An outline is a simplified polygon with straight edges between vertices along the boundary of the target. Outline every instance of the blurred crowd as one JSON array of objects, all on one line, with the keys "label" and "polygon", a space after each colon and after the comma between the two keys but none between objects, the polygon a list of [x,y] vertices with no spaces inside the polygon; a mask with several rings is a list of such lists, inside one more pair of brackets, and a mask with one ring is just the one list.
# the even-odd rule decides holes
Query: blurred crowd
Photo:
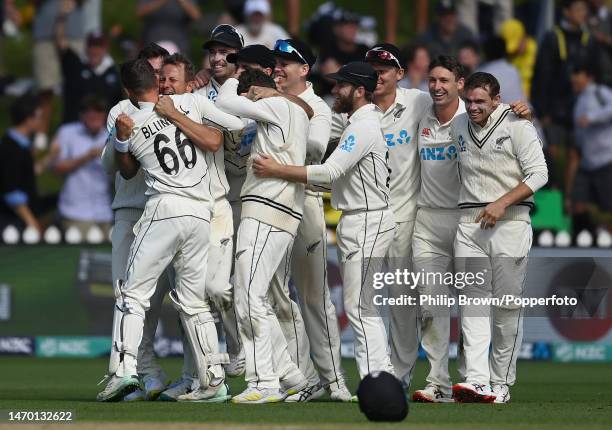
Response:
[{"label": "blurred crowd", "polygon": [[[495,0],[451,0],[403,2],[399,0],[385,0],[385,22],[338,7],[332,2],[322,2],[312,17],[299,17],[300,0],[275,1],[285,16],[288,29],[274,22],[272,0],[225,0],[225,11],[209,12],[207,0],[137,0],[134,9],[124,11],[142,22],[140,40],[126,40],[114,22],[102,22],[102,0],[0,0],[0,93],[14,101],[9,114],[9,123],[0,142],[0,229],[7,225],[31,226],[42,231],[45,224],[55,223],[84,232],[93,225],[107,232],[112,220],[112,185],[100,166],[99,155],[106,138],[106,115],[110,107],[123,98],[116,63],[130,57],[143,46],[154,41],[171,54],[177,52],[203,59],[202,68],[209,66],[204,52],[193,52],[213,26],[222,23],[234,24],[244,37],[245,45],[262,44],[272,49],[276,40],[302,36],[318,53],[312,78],[319,95],[328,96],[332,85],[320,76],[337,71],[342,64],[363,59],[368,48],[382,39],[393,41],[406,36],[396,34],[398,21],[416,16],[416,28],[423,27],[402,50],[405,74],[399,85],[428,91],[428,66],[431,59],[440,54],[454,55],[471,71],[487,71],[500,79],[502,101],[524,100],[530,103],[543,140],[550,173],[549,187],[563,193],[563,211],[573,218],[574,232],[612,227],[612,195],[607,189],[612,183],[612,3],[604,0],[545,0],[523,1]],[[3,61],[5,40],[26,33],[31,34],[32,76],[14,76]],[[37,190],[37,177],[51,173],[64,179],[57,196],[40,196]],[[52,127],[54,118],[60,118],[60,128]],[[122,54],[117,59],[110,56],[111,49]],[[420,10],[428,12],[424,21],[420,19]],[[124,2],[108,1],[116,8]]]}]

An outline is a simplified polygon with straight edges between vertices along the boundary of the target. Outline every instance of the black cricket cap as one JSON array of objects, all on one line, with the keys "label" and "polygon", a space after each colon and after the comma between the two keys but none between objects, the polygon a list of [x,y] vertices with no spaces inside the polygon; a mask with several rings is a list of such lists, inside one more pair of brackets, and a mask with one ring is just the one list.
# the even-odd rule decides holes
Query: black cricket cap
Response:
[{"label": "black cricket cap", "polygon": [[265,68],[269,68],[274,69],[276,63],[275,58],[271,50],[266,47],[265,45],[255,44],[244,47],[236,53],[228,54],[226,58],[228,63],[236,63],[239,61],[246,63],[257,64]]},{"label": "black cricket cap", "polygon": [[[296,39],[279,39],[276,43],[273,52],[275,56],[304,64],[308,64],[311,69],[316,61],[316,57],[310,47],[305,43]],[[295,49],[297,52],[287,52]]]},{"label": "black cricket cap", "polygon": [[[375,45],[367,51],[365,59],[366,62],[371,63],[373,62],[391,65],[398,68],[402,68],[402,55],[400,49],[396,46],[392,44],[388,43],[380,43]],[[385,52],[391,54],[395,59],[392,58],[387,55],[384,55]]]},{"label": "black cricket cap", "polygon": [[392,422],[401,421],[405,419],[408,413],[408,406],[404,390],[400,382],[396,377],[385,371],[377,371],[366,375],[360,383],[357,392],[360,409],[370,421],[388,421]]},{"label": "black cricket cap", "polygon": [[372,92],[375,90],[378,79],[377,73],[370,64],[363,62],[355,61],[357,62],[351,62],[341,67],[338,72],[326,75],[327,78],[340,82],[347,82],[359,86],[364,86],[367,91]]},{"label": "black cricket cap", "polygon": [[214,28],[211,33],[211,39],[206,42],[202,45],[204,49],[208,49],[214,44],[219,44],[227,46],[231,48],[242,49],[244,44],[244,40],[243,37],[233,26],[225,24],[221,24]]}]

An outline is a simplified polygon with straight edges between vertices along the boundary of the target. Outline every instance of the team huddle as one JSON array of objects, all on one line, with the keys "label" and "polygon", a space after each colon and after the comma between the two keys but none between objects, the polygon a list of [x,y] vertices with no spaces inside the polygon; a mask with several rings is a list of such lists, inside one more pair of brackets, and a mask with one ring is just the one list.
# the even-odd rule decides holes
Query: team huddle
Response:
[{"label": "team huddle", "polygon": [[[100,401],[152,400],[243,403],[304,402],[329,394],[333,401],[352,402],[341,367],[339,326],[327,283],[327,247],[322,192],[331,192],[331,205],[342,213],[336,233],[345,311],[354,334],[355,357],[360,378],[381,370],[395,375],[409,389],[420,343],[431,365],[425,388],[412,393],[414,401],[507,403],[516,377],[516,359],[522,339],[522,309],[497,307],[483,317],[461,308],[460,383],[452,385],[447,367],[451,317],[448,308],[433,305],[389,307],[389,332],[381,316],[364,309],[372,272],[410,268],[414,271],[441,272],[486,270],[488,288],[465,286],[461,293],[470,296],[522,295],[532,237],[529,213],[534,193],[548,181],[542,146],[525,103],[501,104],[497,79],[488,73],[476,73],[468,77],[455,58],[444,56],[434,59],[429,68],[429,93],[396,86],[403,75],[398,48],[390,44],[375,45],[361,62],[349,63],[327,77],[335,81],[333,109],[314,93],[308,77],[316,58],[308,46],[296,39],[278,40],[273,51],[261,45],[244,46],[242,36],[230,25],[216,27],[203,47],[209,54],[210,70],[196,73],[189,59],[150,44],[136,58],[121,65],[121,79],[128,98],[114,106],[108,117],[109,138],[101,158],[106,171],[115,175],[114,224],[112,236],[112,271],[115,293],[111,354],[106,388],[96,397]],[[181,377],[172,384],[154,357],[153,342],[162,303],[167,294],[178,313],[183,334],[184,362]],[[445,285],[418,285],[410,295],[453,295]],[[246,391],[232,396],[225,378],[244,375]],[[214,309],[222,322],[228,352],[220,351]],[[299,301],[290,299],[288,281],[293,280]],[[498,264],[497,257],[511,257],[512,264]],[[406,289],[390,288],[389,294],[406,294]]]}]

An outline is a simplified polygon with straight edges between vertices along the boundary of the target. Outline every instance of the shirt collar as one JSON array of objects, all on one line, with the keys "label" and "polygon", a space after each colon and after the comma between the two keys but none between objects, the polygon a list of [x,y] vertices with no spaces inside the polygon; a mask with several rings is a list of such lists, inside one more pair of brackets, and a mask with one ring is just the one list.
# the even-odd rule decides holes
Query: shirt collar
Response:
[{"label": "shirt collar", "polygon": [[395,99],[386,112],[383,112],[381,108],[376,105],[375,104],[375,109],[384,115],[396,112],[396,111],[406,107],[404,101],[403,103],[402,93],[403,89],[397,86],[396,90]]},{"label": "shirt collar", "polygon": [[17,131],[16,129],[12,128],[8,130],[8,134],[14,141],[18,143],[18,145],[24,149],[29,149],[31,145],[31,141],[30,138]]},{"label": "shirt collar", "polygon": [[306,83],[306,89],[301,93],[297,96],[305,100],[306,99],[310,97],[310,96],[314,94],[314,91],[312,87],[312,83],[308,81]]},{"label": "shirt collar", "polygon": [[138,101],[139,108],[142,110],[148,111],[152,111],[155,105],[156,104],[152,102],[148,102]]},{"label": "shirt collar", "polygon": [[347,122],[352,123],[360,119],[361,118],[365,117],[368,113],[373,112],[376,108],[375,104],[369,103],[357,109],[349,118]]}]

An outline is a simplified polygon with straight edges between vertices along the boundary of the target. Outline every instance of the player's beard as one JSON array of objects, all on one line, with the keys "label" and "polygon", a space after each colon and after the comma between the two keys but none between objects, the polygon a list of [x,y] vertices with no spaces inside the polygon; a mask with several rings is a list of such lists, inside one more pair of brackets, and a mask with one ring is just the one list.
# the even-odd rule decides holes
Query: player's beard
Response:
[{"label": "player's beard", "polygon": [[337,113],[347,113],[353,111],[353,97],[355,89],[356,88],[352,88],[348,96],[343,96],[339,94],[338,95],[332,107],[332,110]]}]

